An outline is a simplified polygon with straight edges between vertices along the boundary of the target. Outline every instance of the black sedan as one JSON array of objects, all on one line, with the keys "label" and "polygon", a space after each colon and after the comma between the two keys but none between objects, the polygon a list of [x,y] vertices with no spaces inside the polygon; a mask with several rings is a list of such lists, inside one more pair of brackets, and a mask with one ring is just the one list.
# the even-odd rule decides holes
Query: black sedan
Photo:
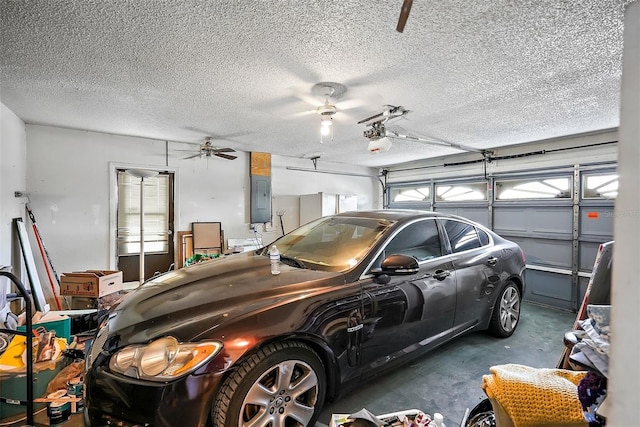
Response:
[{"label": "black sedan", "polygon": [[89,426],[117,425],[188,426],[313,426],[324,403],[336,398],[346,387],[434,348],[466,332],[487,329],[500,338],[512,335],[519,322],[521,297],[524,292],[525,255],[517,245],[466,219],[434,212],[383,210],[347,213],[318,219],[274,241],[281,253],[281,274],[271,275],[268,248],[228,256],[174,271],[144,283],[112,310],[99,329],[87,357],[85,422]]}]

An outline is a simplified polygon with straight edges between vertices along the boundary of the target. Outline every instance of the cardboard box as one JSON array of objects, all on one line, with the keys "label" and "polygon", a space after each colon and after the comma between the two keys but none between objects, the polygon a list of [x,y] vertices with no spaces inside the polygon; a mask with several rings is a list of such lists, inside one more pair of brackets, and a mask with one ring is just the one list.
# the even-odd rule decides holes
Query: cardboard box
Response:
[{"label": "cardboard box", "polygon": [[123,289],[123,277],[121,271],[95,270],[88,270],[84,272],[63,273],[61,277],[60,290],[61,295],[92,297],[98,298],[121,290]]}]

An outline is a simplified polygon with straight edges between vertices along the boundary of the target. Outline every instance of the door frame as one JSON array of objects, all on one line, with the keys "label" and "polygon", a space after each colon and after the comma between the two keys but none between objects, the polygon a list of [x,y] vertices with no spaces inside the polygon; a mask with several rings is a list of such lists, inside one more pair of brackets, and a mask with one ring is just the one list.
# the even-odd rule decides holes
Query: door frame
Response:
[{"label": "door frame", "polygon": [[[118,197],[117,169],[142,169],[172,173],[174,182],[173,200],[174,210],[174,230],[180,229],[176,225],[176,218],[180,218],[180,208],[178,192],[179,184],[178,168],[166,166],[155,166],[136,164],[109,162],[109,228],[108,247],[109,259],[108,261],[110,270],[117,270],[117,219]],[[174,237],[173,242],[175,251],[176,240],[174,231]]]}]

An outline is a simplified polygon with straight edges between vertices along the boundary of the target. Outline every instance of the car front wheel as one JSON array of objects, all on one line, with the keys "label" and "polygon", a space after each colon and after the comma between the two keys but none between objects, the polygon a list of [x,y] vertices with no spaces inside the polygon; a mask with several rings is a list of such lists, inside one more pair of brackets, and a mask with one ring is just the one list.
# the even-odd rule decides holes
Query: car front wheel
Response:
[{"label": "car front wheel", "polygon": [[214,403],[212,414],[213,425],[217,427],[241,427],[245,426],[266,427],[304,427],[313,425],[318,417],[324,401],[326,386],[323,363],[313,350],[308,345],[298,342],[283,342],[267,345],[243,361],[224,382]]},{"label": "car front wheel", "polygon": [[493,335],[503,338],[511,336],[514,332],[519,322],[520,317],[521,297],[518,287],[513,282],[508,282],[500,294],[495,304],[489,328],[489,332]]}]

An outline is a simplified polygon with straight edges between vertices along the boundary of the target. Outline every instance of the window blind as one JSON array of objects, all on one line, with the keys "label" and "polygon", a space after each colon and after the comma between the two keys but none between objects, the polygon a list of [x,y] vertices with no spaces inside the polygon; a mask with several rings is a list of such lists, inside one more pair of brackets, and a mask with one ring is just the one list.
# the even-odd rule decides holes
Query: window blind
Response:
[{"label": "window blind", "polygon": [[[169,207],[169,188],[170,180],[168,174],[160,174],[154,177],[144,178],[144,254],[155,253],[168,253]],[[117,231],[118,255],[138,255],[140,251],[140,187],[141,179],[128,174],[124,171],[118,171],[118,209],[117,218],[118,226]]]}]

